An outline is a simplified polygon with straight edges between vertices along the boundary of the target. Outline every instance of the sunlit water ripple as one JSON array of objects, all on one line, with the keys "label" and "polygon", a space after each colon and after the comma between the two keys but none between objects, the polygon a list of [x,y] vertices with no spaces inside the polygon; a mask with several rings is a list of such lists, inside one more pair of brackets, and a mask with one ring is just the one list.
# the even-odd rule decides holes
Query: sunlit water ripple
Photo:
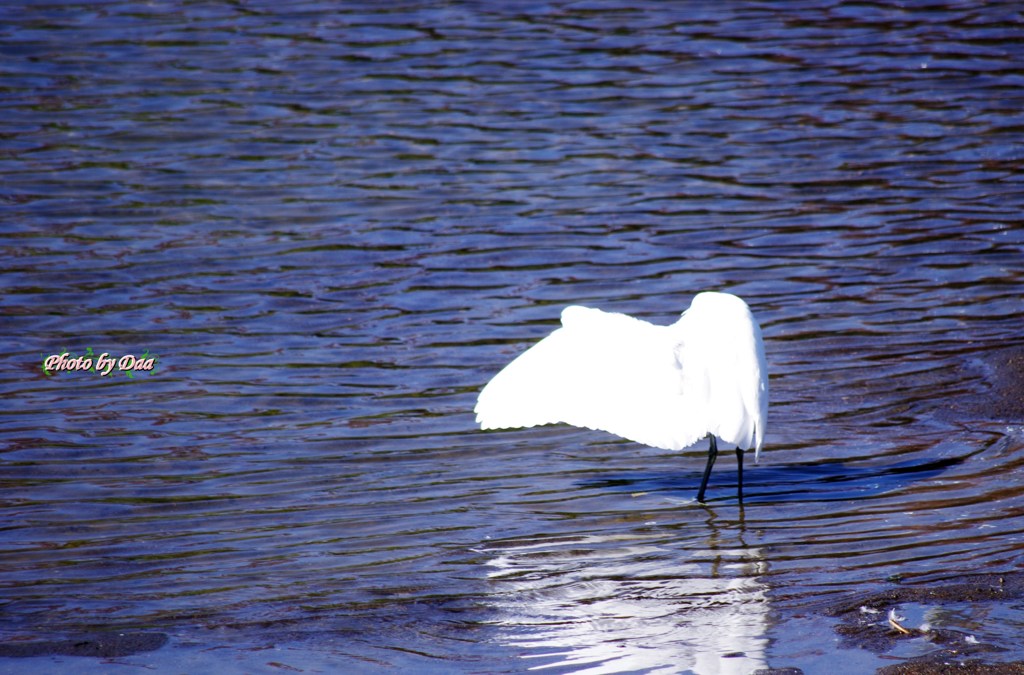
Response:
[{"label": "sunlit water ripple", "polygon": [[[6,645],[120,631],[168,633],[161,649],[108,659],[0,657],[0,670],[65,672],[350,670],[623,672],[740,672],[791,665],[812,672],[866,672],[892,661],[841,640],[817,611],[827,599],[970,572],[1018,570],[1024,549],[1024,419],[1007,363],[1022,343],[1024,91],[1022,13],[1013,3],[722,3],[709,7],[607,2],[426,3],[127,3],[6,3],[0,10],[0,236],[4,252],[0,437],[0,640]],[[471,413],[477,391],[501,366],[556,326],[562,306],[582,303],[670,324],[698,290],[727,290],[745,297],[764,327],[772,390],[769,431],[760,465],[747,464],[745,504],[736,504],[734,460],[723,454],[703,507],[694,501],[705,448],[675,454],[567,427],[481,433]],[[958,610],[977,638],[1006,648],[995,660],[1024,659],[1020,607],[968,604]],[[157,355],[153,373],[42,372],[43,356],[62,352]],[[920,638],[897,654],[906,658],[935,648]]]}]

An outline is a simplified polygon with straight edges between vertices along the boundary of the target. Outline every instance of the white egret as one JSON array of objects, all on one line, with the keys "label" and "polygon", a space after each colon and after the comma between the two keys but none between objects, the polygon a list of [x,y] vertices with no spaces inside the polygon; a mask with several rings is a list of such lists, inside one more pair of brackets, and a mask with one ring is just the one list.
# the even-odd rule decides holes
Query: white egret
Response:
[{"label": "white egret", "polygon": [[511,362],[482,389],[475,407],[476,419],[483,429],[503,429],[557,423],[604,431],[653,447],[678,451],[710,437],[709,453],[697,499],[703,503],[708,480],[718,452],[716,438],[735,445],[738,464],[738,496],[742,500],[743,449],[754,448],[757,461],[765,433],[768,401],[768,379],[760,327],[744,301],[729,293],[707,292],[699,293],[674,325],[658,326],[630,316],[579,306],[569,306],[561,312],[561,326]]}]

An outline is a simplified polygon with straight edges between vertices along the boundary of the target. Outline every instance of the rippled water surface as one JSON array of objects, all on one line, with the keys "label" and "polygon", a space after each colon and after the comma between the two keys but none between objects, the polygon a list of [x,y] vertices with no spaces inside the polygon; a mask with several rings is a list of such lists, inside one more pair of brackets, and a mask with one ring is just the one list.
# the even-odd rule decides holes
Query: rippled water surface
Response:
[{"label": "rippled water surface", "polygon": [[[0,233],[3,250],[0,467],[0,641],[6,646],[133,632],[167,634],[160,649],[92,658],[55,654],[0,659],[0,671],[369,672],[387,668],[421,672],[747,672],[766,667],[860,673],[939,649],[919,635],[883,652],[843,638],[821,608],[831,600],[976,572],[1011,573],[1024,563],[1024,431],[1019,392],[1024,282],[1024,23],[1015,3],[623,3],[613,2],[411,3],[112,2],[6,2],[0,9]],[[675,454],[567,426],[482,433],[471,412],[479,388],[510,359],[557,326],[562,306],[582,303],[670,324],[698,290],[730,290],[747,299],[764,330],[772,390],[768,435],[760,464],[747,463],[745,503],[735,500],[735,460],[725,452],[712,477],[707,505],[694,502],[705,446]],[[1022,604],[996,601],[895,607],[912,627],[927,620],[1006,651],[984,653],[985,660],[1024,660]],[[43,357],[59,353],[156,357],[152,371],[44,372]]]}]

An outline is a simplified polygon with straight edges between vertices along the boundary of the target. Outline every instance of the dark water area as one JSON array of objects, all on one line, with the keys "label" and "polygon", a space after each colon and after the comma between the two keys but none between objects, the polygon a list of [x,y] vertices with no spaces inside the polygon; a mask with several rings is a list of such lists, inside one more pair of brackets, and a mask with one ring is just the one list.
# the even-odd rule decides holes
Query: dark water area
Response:
[{"label": "dark water area", "polygon": [[[857,674],[947,649],[992,663],[1024,660],[1024,612],[1018,596],[895,594],[852,614],[885,631],[890,608],[914,632],[885,643],[850,640],[830,605],[899,588],[943,586],[966,574],[1014,575],[1024,564],[1024,169],[1024,16],[1016,3],[949,2],[493,3],[165,2],[8,2],[0,6],[0,325],[3,408],[0,412],[0,672],[642,672],[747,673],[768,667]],[[695,501],[706,449],[667,452],[569,426],[482,433],[471,412],[481,386],[509,360],[556,327],[562,307],[578,303],[670,324],[700,290],[727,290],[745,298],[763,328],[772,389],[762,461],[747,463],[744,504],[735,499],[735,459],[723,452],[703,506]],[[45,356],[152,357],[152,370],[44,371]]]}]

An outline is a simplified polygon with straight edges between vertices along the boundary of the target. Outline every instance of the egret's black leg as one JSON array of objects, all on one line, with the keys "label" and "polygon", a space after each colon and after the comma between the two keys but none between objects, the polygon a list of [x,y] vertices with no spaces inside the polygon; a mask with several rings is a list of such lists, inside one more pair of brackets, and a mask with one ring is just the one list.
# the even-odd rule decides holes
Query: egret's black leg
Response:
[{"label": "egret's black leg", "polygon": [[704,472],[700,488],[698,493],[697,500],[702,503],[704,502],[704,497],[707,484],[718,453],[715,435],[711,435],[708,458]]},{"label": "egret's black leg", "polygon": [[743,450],[739,447],[736,448],[736,453],[738,468],[738,498],[741,503],[743,499]]}]

